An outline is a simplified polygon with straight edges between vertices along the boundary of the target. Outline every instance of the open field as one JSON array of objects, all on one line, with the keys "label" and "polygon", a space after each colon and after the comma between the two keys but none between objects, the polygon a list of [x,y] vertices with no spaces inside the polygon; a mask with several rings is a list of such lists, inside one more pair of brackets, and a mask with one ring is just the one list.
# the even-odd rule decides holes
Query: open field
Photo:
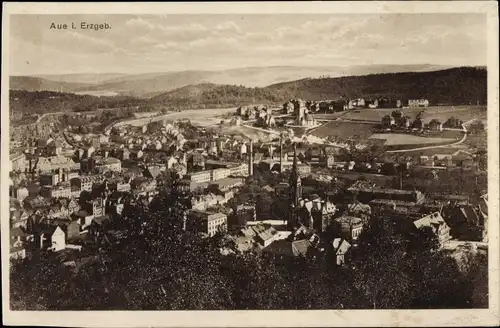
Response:
[{"label": "open field", "polygon": [[381,134],[377,133],[372,135],[369,139],[384,139],[385,141],[384,145],[391,146],[399,145],[418,144],[430,144],[452,142],[456,139],[448,138],[430,138],[417,136],[409,134],[401,134],[393,133]]},{"label": "open field", "polygon": [[318,113],[314,114],[314,118],[317,120],[333,120],[339,117],[341,117],[347,114],[347,112],[345,111],[339,111],[341,112],[327,113]]},{"label": "open field", "polygon": [[[434,119],[444,122],[450,117],[453,116],[465,122],[477,117],[482,117],[486,115],[486,106],[434,106],[436,107],[418,108],[405,108],[401,109],[404,115],[410,117],[413,121],[419,112],[424,111],[423,118],[423,122],[427,123]],[[382,108],[375,109],[367,109],[351,110],[341,118],[348,120],[356,120],[375,121],[379,122],[385,115],[389,115],[396,109]]]},{"label": "open field", "polygon": [[141,126],[146,124],[150,122],[157,121],[165,119],[175,121],[173,120],[189,119],[193,124],[205,127],[208,126],[220,123],[220,116],[225,114],[234,112],[236,108],[214,108],[212,109],[208,109],[186,110],[180,112],[176,112],[168,113],[164,115],[158,116],[151,118],[142,118],[129,120],[117,123],[115,126],[122,126],[126,125]]},{"label": "open field", "polygon": [[350,137],[355,137],[359,139],[367,139],[373,134],[373,130],[377,127],[377,124],[372,124],[349,122],[333,121],[327,123],[311,132],[311,135],[323,138],[328,137],[334,137],[342,139],[347,139]]}]

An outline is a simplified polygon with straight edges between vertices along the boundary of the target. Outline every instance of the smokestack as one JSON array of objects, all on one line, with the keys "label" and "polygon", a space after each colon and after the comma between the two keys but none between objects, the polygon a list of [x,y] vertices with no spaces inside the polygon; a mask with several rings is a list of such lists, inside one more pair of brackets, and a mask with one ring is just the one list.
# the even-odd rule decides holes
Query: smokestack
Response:
[{"label": "smokestack", "polygon": [[404,168],[400,167],[400,171],[399,184],[399,189],[401,189],[402,191],[403,187],[403,169]]},{"label": "smokestack", "polygon": [[187,230],[187,215],[185,211],[183,214],[182,226],[182,230],[185,231]]},{"label": "smokestack", "polygon": [[283,144],[281,136],[280,137],[280,173],[284,172],[283,171]]},{"label": "smokestack", "polygon": [[248,158],[248,168],[249,176],[253,176],[253,142],[254,141],[250,140],[250,144]]}]

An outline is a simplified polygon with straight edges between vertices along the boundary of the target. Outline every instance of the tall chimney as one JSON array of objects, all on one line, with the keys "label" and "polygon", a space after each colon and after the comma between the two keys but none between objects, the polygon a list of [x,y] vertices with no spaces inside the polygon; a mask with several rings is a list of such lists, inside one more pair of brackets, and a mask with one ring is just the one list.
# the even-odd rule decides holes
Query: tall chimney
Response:
[{"label": "tall chimney", "polygon": [[182,222],[182,230],[185,231],[187,230],[187,214],[184,210]]},{"label": "tall chimney", "polygon": [[280,173],[284,172],[283,171],[283,144],[281,136],[280,137]]},{"label": "tall chimney", "polygon": [[400,167],[399,188],[400,189],[402,190],[403,188],[403,169],[404,168]]},{"label": "tall chimney", "polygon": [[254,141],[250,140],[250,144],[248,158],[248,168],[249,176],[253,176],[253,142]]}]

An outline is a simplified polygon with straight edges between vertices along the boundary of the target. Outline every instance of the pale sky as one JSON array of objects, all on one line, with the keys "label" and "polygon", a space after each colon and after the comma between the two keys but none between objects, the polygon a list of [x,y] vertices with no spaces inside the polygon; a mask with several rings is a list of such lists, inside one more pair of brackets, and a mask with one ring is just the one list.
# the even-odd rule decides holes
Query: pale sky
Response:
[{"label": "pale sky", "polygon": [[[428,64],[454,66],[486,65],[486,16],[481,14],[439,14],[311,15],[307,14],[253,15],[84,15],[15,15],[10,17],[10,75],[58,74],[73,73],[137,73],[191,70],[214,70],[232,68],[262,66],[347,66],[381,64]],[[99,31],[79,29],[82,21],[90,23],[108,23],[112,29]],[[73,21],[78,29],[50,30],[51,22],[70,25]]]}]

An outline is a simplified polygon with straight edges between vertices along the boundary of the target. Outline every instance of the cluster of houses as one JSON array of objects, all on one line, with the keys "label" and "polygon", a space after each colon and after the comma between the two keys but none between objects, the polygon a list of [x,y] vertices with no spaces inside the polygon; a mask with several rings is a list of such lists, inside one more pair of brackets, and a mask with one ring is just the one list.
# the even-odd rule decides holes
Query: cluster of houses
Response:
[{"label": "cluster of houses", "polygon": [[292,125],[306,127],[313,127],[317,125],[317,123],[312,113],[319,111],[319,105],[317,102],[305,101],[301,99],[295,99],[288,102],[283,105],[283,111],[288,114],[290,106],[293,110],[294,121]]},{"label": "cluster of houses", "polygon": [[[429,106],[429,101],[426,99],[419,99],[399,100],[387,98],[381,98],[371,99],[359,98],[347,100],[342,97],[338,100],[316,101],[307,101],[300,99],[293,99],[284,103],[281,108],[267,105],[259,105],[241,106],[236,109],[236,118],[232,120],[234,125],[240,125],[242,120],[255,120],[255,126],[266,128],[271,128],[276,127],[277,110],[281,113],[282,117],[288,115],[293,115],[293,120],[287,124],[293,126],[297,126],[309,128],[317,126],[317,123],[314,117],[314,113],[322,112],[326,113],[364,108],[424,108]],[[389,115],[383,118],[382,122],[386,127],[397,126],[408,128],[411,126],[416,129],[423,129],[423,124],[420,119],[416,120],[412,124],[408,117],[393,117]],[[437,123],[441,124],[437,121],[432,123],[432,127]],[[442,129],[442,125],[438,128]]]},{"label": "cluster of houses", "polygon": [[261,105],[247,106],[241,106],[236,109],[236,117],[246,120],[255,120],[255,126],[259,127],[270,128],[276,127],[276,118],[278,114],[289,115],[293,115],[293,120],[287,124],[291,126],[312,127],[318,125],[312,113],[318,112],[320,108],[318,102],[312,101],[305,101],[301,99],[292,99],[282,105],[282,108]]},{"label": "cluster of houses", "polygon": [[334,255],[336,265],[345,265],[349,263],[350,248],[357,246],[358,239],[367,221],[374,217],[380,217],[387,221],[392,228],[391,233],[398,233],[413,235],[420,230],[425,229],[435,235],[442,248],[453,238],[462,238],[468,240],[485,240],[486,234],[487,210],[483,210],[467,201],[463,202],[456,202],[446,198],[442,199],[437,195],[433,195],[429,198],[417,191],[407,191],[396,189],[389,189],[366,185],[360,181],[349,188],[345,203],[334,204],[327,199],[323,200],[316,195],[301,198],[297,211],[300,224],[297,229],[286,228],[286,223],[278,220],[259,221],[258,215],[256,223],[241,229],[234,239],[238,250],[260,250],[263,255],[272,257],[280,261],[302,256],[316,256],[328,250]]},{"label": "cluster of houses", "polygon": [[[270,171],[277,168],[262,161],[271,158],[284,169],[292,164],[287,158],[291,151],[279,150],[284,155],[279,159],[273,155],[274,148],[273,144],[260,144],[255,146],[232,136],[202,135],[196,139],[184,139],[183,148],[154,149],[142,146],[154,137],[141,130],[143,142],[141,147],[131,147],[100,138],[93,138],[90,144],[80,144],[81,148],[69,152],[59,143],[52,140],[39,143],[29,151],[11,156],[10,193],[11,199],[12,257],[23,257],[37,251],[60,251],[66,249],[78,249],[89,244],[100,244],[105,235],[102,231],[111,229],[115,220],[124,216],[127,208],[138,202],[148,203],[157,195],[158,181],[165,179],[172,173],[177,175],[187,190],[196,193],[191,202],[192,209],[186,227],[211,236],[216,232],[227,229],[229,211],[222,209],[245,182],[246,177],[252,175],[254,167],[267,166]],[[110,136],[117,134],[139,137],[137,128],[126,127],[117,131],[110,131]],[[157,127],[161,134],[181,135],[171,131],[168,124]],[[310,172],[310,165],[300,164],[303,172]]]},{"label": "cluster of houses", "polygon": [[[242,185],[251,170],[247,161],[247,144],[234,140],[230,137],[206,136],[193,141],[177,137],[182,134],[168,125],[157,126],[159,133],[170,135],[177,140],[185,140],[183,148],[153,149],[142,146],[153,143],[155,134],[150,135],[141,129],[142,143],[131,142],[142,147],[130,147],[110,141],[101,145],[101,138],[96,138],[90,143],[68,153],[59,143],[51,141],[29,151],[11,156],[10,194],[11,198],[10,222],[12,230],[11,256],[22,257],[37,251],[59,251],[70,248],[77,249],[89,244],[99,244],[104,236],[110,237],[102,232],[113,227],[112,223],[124,217],[127,208],[141,202],[146,204],[152,201],[158,191],[159,183],[175,174],[187,190],[197,191],[191,202],[192,211],[189,215],[187,227],[210,236],[227,225],[227,217],[216,208],[233,199],[234,191]],[[124,131],[110,131],[110,135],[121,134],[138,138],[138,130],[127,126]],[[155,129],[149,124],[146,129]]]},{"label": "cluster of houses", "polygon": [[[309,175],[298,170],[298,159],[291,168],[298,178],[272,186],[268,185],[262,188],[274,201],[273,207],[281,208],[280,213],[288,213],[283,217],[276,218],[276,212],[267,204],[266,197],[258,197],[255,203],[240,205],[228,214],[229,222],[237,222],[239,228],[232,235],[233,250],[243,251],[254,250],[278,260],[284,260],[300,256],[313,256],[329,250],[334,253],[337,265],[347,265],[351,247],[355,247],[366,223],[373,217],[379,217],[387,220],[396,232],[411,235],[422,229],[427,229],[436,236],[441,248],[452,238],[481,241],[486,238],[487,207],[485,201],[479,205],[472,202],[460,195],[426,195],[416,190],[404,190],[381,187],[367,181],[358,181],[345,190],[344,199],[328,197],[324,198],[314,193],[314,188],[307,193],[303,192],[307,186],[303,186],[300,178]],[[232,252],[228,248],[224,252]]]},{"label": "cluster of houses", "polygon": [[[386,129],[395,130],[408,130],[419,131],[426,130],[437,131],[441,132],[445,129],[456,130],[464,131],[463,123],[464,122],[453,116],[444,122],[442,122],[437,119],[431,119],[428,123],[424,123],[424,121],[422,113],[419,113],[413,121],[400,110],[396,110],[390,115],[386,115],[381,119],[382,127]],[[482,128],[484,129],[484,125]]]},{"label": "cluster of houses", "polygon": [[[219,233],[228,235],[233,247],[220,249],[224,253],[254,251],[282,260],[329,251],[334,252],[337,265],[348,264],[349,250],[356,245],[365,225],[372,216],[384,213],[384,218],[391,221],[396,228],[406,233],[426,227],[435,233],[442,244],[453,237],[483,239],[486,230],[487,206],[476,206],[467,201],[425,196],[421,192],[382,188],[360,181],[345,190],[346,197],[342,200],[306,191],[301,179],[311,176],[313,167],[334,168],[339,148],[306,145],[298,149],[296,144],[253,142],[234,136],[210,134],[198,129],[196,138],[190,138],[189,131],[179,125],[158,121],[139,128],[127,126],[108,131],[103,135],[108,138],[92,138],[90,143],[81,143],[79,148],[69,152],[58,141],[40,142],[34,149],[11,157],[10,201],[11,258],[23,258],[39,252],[55,252],[80,250],[84,248],[97,249],[126,235],[119,224],[129,216],[137,204],[147,205],[157,196],[159,188],[173,176],[177,176],[184,191],[192,193],[190,208],[185,214],[184,229],[197,232],[209,238]],[[275,206],[270,207],[265,197],[241,204],[232,201],[255,171],[277,173],[290,172],[290,178],[277,184],[264,186],[261,190],[273,200]],[[312,121],[310,113],[319,110],[321,103],[293,100],[283,105],[283,110],[293,109],[295,124],[306,126]],[[262,115],[256,119],[268,123],[269,110],[261,108]]]},{"label": "cluster of houses", "polygon": [[424,108],[429,106],[429,102],[426,98],[416,99],[411,99],[405,100],[382,97],[383,98],[364,98],[346,99],[342,96],[340,99],[334,100],[326,100],[318,103],[318,107],[321,112],[337,112],[341,111],[368,108],[374,109],[379,108]]}]

